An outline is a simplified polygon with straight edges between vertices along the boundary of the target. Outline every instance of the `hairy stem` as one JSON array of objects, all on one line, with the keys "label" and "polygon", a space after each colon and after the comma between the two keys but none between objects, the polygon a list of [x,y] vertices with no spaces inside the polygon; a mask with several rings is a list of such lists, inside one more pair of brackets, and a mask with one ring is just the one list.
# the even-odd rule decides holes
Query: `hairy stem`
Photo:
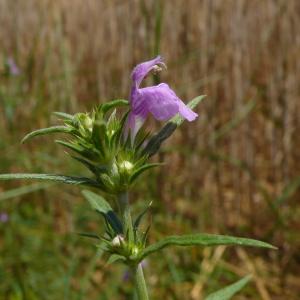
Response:
[{"label": "hairy stem", "polygon": [[135,283],[136,291],[138,296],[138,300],[149,300],[147,288],[145,280],[141,263],[139,263],[135,268],[134,273],[135,271],[134,277],[135,275]]},{"label": "hairy stem", "polygon": [[125,192],[119,195],[119,201],[121,209],[122,216],[123,220],[124,230],[127,235],[128,232],[128,242],[130,243],[134,243],[133,227],[131,215],[129,201],[129,197],[128,192]]}]

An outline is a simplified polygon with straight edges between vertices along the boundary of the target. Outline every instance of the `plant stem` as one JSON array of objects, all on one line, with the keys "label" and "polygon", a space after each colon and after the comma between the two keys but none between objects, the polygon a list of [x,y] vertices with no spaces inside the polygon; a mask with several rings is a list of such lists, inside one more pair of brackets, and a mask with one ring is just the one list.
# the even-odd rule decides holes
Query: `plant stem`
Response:
[{"label": "plant stem", "polygon": [[135,272],[134,277],[135,275],[135,284],[138,297],[139,300],[149,300],[147,288],[145,280],[141,263],[139,263],[134,270]]},{"label": "plant stem", "polygon": [[[134,238],[133,226],[132,221],[130,209],[128,192],[125,192],[119,195],[119,202],[122,214],[124,227],[125,227],[125,233],[129,232],[128,233],[128,242],[133,244],[135,243]],[[134,266],[133,270],[134,274],[134,282],[136,290],[138,296],[138,300],[149,300],[146,283],[145,280],[141,263],[137,264],[139,265]]]},{"label": "plant stem", "polygon": [[119,195],[119,201],[122,213],[124,228],[125,226],[125,233],[129,232],[128,233],[128,240],[131,244],[132,243],[134,242],[133,233],[133,227],[130,209],[129,201],[129,197],[128,192],[125,192]]}]

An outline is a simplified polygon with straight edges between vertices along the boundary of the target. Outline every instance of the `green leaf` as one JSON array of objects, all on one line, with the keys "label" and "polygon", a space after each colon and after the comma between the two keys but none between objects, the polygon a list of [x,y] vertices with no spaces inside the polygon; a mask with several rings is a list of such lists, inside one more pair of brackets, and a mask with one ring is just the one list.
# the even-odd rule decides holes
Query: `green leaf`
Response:
[{"label": "green leaf", "polygon": [[134,229],[138,229],[140,223],[143,217],[148,211],[150,208],[152,204],[152,200],[147,207],[142,211],[136,219],[134,223]]},{"label": "green leaf", "polygon": [[103,215],[106,220],[114,230],[117,234],[122,233],[123,233],[123,227],[121,222],[117,216],[108,202],[101,196],[97,194],[87,190],[82,191],[82,192],[84,196],[88,201],[93,209],[97,211]]},{"label": "green leaf", "polygon": [[117,261],[126,261],[126,258],[125,257],[118,254],[112,254],[109,258],[107,262],[107,264],[111,264]]},{"label": "green leaf", "polygon": [[56,143],[65,147],[81,155],[84,155],[85,149],[79,145],[75,144],[71,142],[67,142],[60,140],[55,140],[55,144]]},{"label": "green leaf", "polygon": [[77,234],[83,237],[86,237],[94,239],[101,240],[100,237],[95,234],[91,233],[87,233],[83,232],[84,233],[79,233]]},{"label": "green leaf", "polygon": [[143,234],[142,239],[142,244],[144,248],[146,245],[147,240],[151,226],[151,224],[149,225],[148,226],[146,230]]},{"label": "green leaf", "polygon": [[134,172],[133,173],[130,178],[130,183],[133,183],[137,178],[139,176],[144,172],[149,169],[159,166],[164,165],[161,163],[150,163],[152,164],[148,164],[144,165],[138,169]]},{"label": "green leaf", "polygon": [[241,238],[229,236],[208,234],[188,234],[190,235],[174,236],[169,236],[158,242],[149,246],[143,250],[140,254],[139,259],[140,261],[147,256],[164,248],[170,246],[208,246],[229,245],[246,246],[267,248],[276,249],[276,248],[269,244],[264,242],[252,239],[245,238]]},{"label": "green leaf", "polygon": [[105,153],[105,144],[106,132],[107,128],[106,127],[106,123],[103,121],[95,121],[93,125],[92,134],[92,139],[96,147],[101,153],[104,157]]},{"label": "green leaf", "polygon": [[114,233],[119,234],[123,234],[123,226],[121,222],[115,213],[111,210],[104,214],[105,213],[101,213],[107,221],[114,231]]},{"label": "green leaf", "polygon": [[251,275],[249,275],[232,284],[216,292],[212,293],[205,298],[205,300],[228,300],[230,299],[246,285],[251,279]]},{"label": "green leaf", "polygon": [[129,104],[130,103],[126,100],[122,99],[116,99],[118,100],[114,100],[107,103],[102,104],[101,109],[101,110],[104,114],[108,112],[110,110],[117,107],[122,106],[128,106]]},{"label": "green leaf", "polygon": [[89,161],[83,158],[71,155],[71,157],[81,163],[85,166],[93,173],[96,175],[97,175],[106,171],[106,169],[103,165],[103,167],[95,165]]},{"label": "green leaf", "polygon": [[74,116],[73,115],[62,112],[53,112],[52,114],[64,120],[72,121],[74,118]]},{"label": "green leaf", "polygon": [[168,122],[168,123],[164,125],[162,129],[156,134],[151,137],[148,143],[142,152],[143,155],[147,155],[151,157],[152,156],[156,153],[157,153],[160,148],[162,143],[173,134],[177,127],[177,125],[171,122]]},{"label": "green leaf", "polygon": [[101,196],[93,192],[87,190],[83,190],[82,193],[84,196],[88,201],[93,209],[100,212],[105,214],[110,211],[112,211],[112,209],[109,203]]},{"label": "green leaf", "polygon": [[[184,119],[178,114],[175,116],[165,124],[161,130],[151,138],[142,153],[145,155],[152,156],[158,151],[164,141],[171,136],[176,129],[178,127],[183,123]],[[205,95],[204,95],[197,97],[190,101],[187,106],[192,109],[196,107],[205,97]]]},{"label": "green leaf", "polygon": [[86,159],[93,160],[97,159],[99,157],[100,153],[97,149],[94,148],[94,149],[90,147],[88,149],[88,145],[82,145],[71,142],[67,142],[60,140],[55,140],[55,144],[56,143],[65,147],[86,158]]},{"label": "green leaf", "polygon": [[86,185],[96,187],[100,186],[97,182],[88,178],[82,177],[69,176],[52,174],[34,174],[20,173],[18,174],[0,174],[0,180],[17,180],[15,179],[43,180],[61,182],[66,184],[77,185]]},{"label": "green leaf", "polygon": [[116,131],[112,136],[110,141],[112,146],[116,148],[119,146],[120,142],[123,138],[123,131],[128,115],[130,111],[128,110],[122,117],[120,123],[119,122],[119,127]]},{"label": "green leaf", "polygon": [[56,133],[70,133],[74,130],[72,128],[65,126],[52,126],[54,127],[45,128],[36,130],[28,134],[22,139],[21,143],[25,143],[27,140],[36,136],[49,134]]}]

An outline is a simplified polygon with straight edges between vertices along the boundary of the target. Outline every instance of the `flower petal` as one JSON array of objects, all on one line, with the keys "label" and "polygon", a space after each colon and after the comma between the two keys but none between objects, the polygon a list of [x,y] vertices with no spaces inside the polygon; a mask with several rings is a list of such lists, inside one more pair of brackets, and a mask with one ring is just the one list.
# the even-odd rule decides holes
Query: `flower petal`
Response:
[{"label": "flower petal", "polygon": [[161,56],[157,56],[157,57],[153,59],[139,64],[133,69],[132,74],[132,79],[135,83],[137,88],[138,88],[142,81],[145,77],[156,65],[163,64],[163,61]]},{"label": "flower petal", "polygon": [[160,85],[139,89],[139,95],[137,101],[144,104],[149,112],[151,112],[157,120],[165,120],[169,119],[175,115],[179,112],[179,108],[176,94],[171,90],[167,84],[158,84]]},{"label": "flower petal", "polygon": [[131,142],[132,144],[137,133],[144,123],[146,119],[146,117],[135,114],[132,112],[130,112],[128,116],[127,123],[125,129],[125,138],[127,138],[130,130]]},{"label": "flower petal", "polygon": [[189,121],[191,121],[195,120],[198,116],[198,114],[196,113],[187,106],[178,98],[179,112],[180,115],[184,118]]}]

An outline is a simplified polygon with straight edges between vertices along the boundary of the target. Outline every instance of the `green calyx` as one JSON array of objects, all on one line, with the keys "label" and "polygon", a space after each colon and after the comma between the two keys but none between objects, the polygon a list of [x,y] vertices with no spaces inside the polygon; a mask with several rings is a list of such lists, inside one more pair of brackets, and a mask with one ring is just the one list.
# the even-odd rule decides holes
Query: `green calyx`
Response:
[{"label": "green calyx", "polygon": [[[72,176],[68,176],[57,174],[4,174],[0,175],[0,180],[23,179],[31,179],[57,181],[68,184],[89,185],[97,188],[107,193],[116,195],[129,190],[142,173],[161,164],[148,162],[149,158],[155,154],[159,149],[164,141],[170,137],[176,129],[181,125],[184,120],[179,114],[170,119],[156,134],[152,135],[144,132],[142,128],[137,132],[133,142],[131,141],[127,126],[127,118],[129,110],[122,114],[116,112],[121,107],[128,108],[129,104],[127,100],[118,99],[97,106],[89,113],[80,113],[73,115],[61,112],[55,112],[54,115],[60,119],[64,124],[36,130],[28,134],[23,138],[22,143],[26,142],[33,137],[55,133],[67,135],[67,138],[56,140],[55,142],[71,151],[70,156],[77,161],[84,165],[93,174],[92,178]],[[205,96],[201,96],[195,98],[188,103],[188,107],[192,109],[202,101]]]},{"label": "green calyx", "polygon": [[143,143],[148,135],[140,131],[133,145],[128,137],[124,136],[128,111],[121,115],[117,114],[117,108],[128,105],[128,101],[124,100],[115,100],[95,107],[90,113],[78,113],[74,115],[58,112],[53,114],[63,121],[63,125],[37,130],[25,136],[22,142],[26,142],[30,138],[51,133],[63,133],[68,135],[68,138],[56,140],[56,143],[70,150],[71,157],[82,164],[90,170],[93,174],[98,187],[105,192],[112,194],[117,194],[129,190],[131,186],[139,176],[145,171],[159,164],[147,164],[148,154],[142,153]]},{"label": "green calyx", "polygon": [[105,241],[104,243],[104,247],[107,253],[109,253],[111,257],[112,256],[118,255],[118,257],[129,265],[138,263],[138,258],[141,252],[143,251],[144,247],[145,246],[140,243],[134,243],[130,242],[120,235],[116,235],[111,241]]},{"label": "green calyx", "polygon": [[[108,202],[100,195],[88,190],[84,190],[83,195],[92,207],[103,219],[105,226],[105,232],[101,236],[97,236],[97,238],[100,242],[99,246],[107,252],[110,256],[109,262],[120,260],[129,265],[136,265],[140,260],[141,254],[145,249],[150,226],[145,230],[141,230],[140,225],[142,220],[150,208],[151,203],[138,215],[134,221],[125,218],[124,209],[129,208],[128,206],[122,208],[122,204],[119,196],[118,199],[119,213],[114,210]],[[96,236],[92,233],[84,233],[83,236],[94,238]],[[130,223],[128,227],[128,222]]]}]

